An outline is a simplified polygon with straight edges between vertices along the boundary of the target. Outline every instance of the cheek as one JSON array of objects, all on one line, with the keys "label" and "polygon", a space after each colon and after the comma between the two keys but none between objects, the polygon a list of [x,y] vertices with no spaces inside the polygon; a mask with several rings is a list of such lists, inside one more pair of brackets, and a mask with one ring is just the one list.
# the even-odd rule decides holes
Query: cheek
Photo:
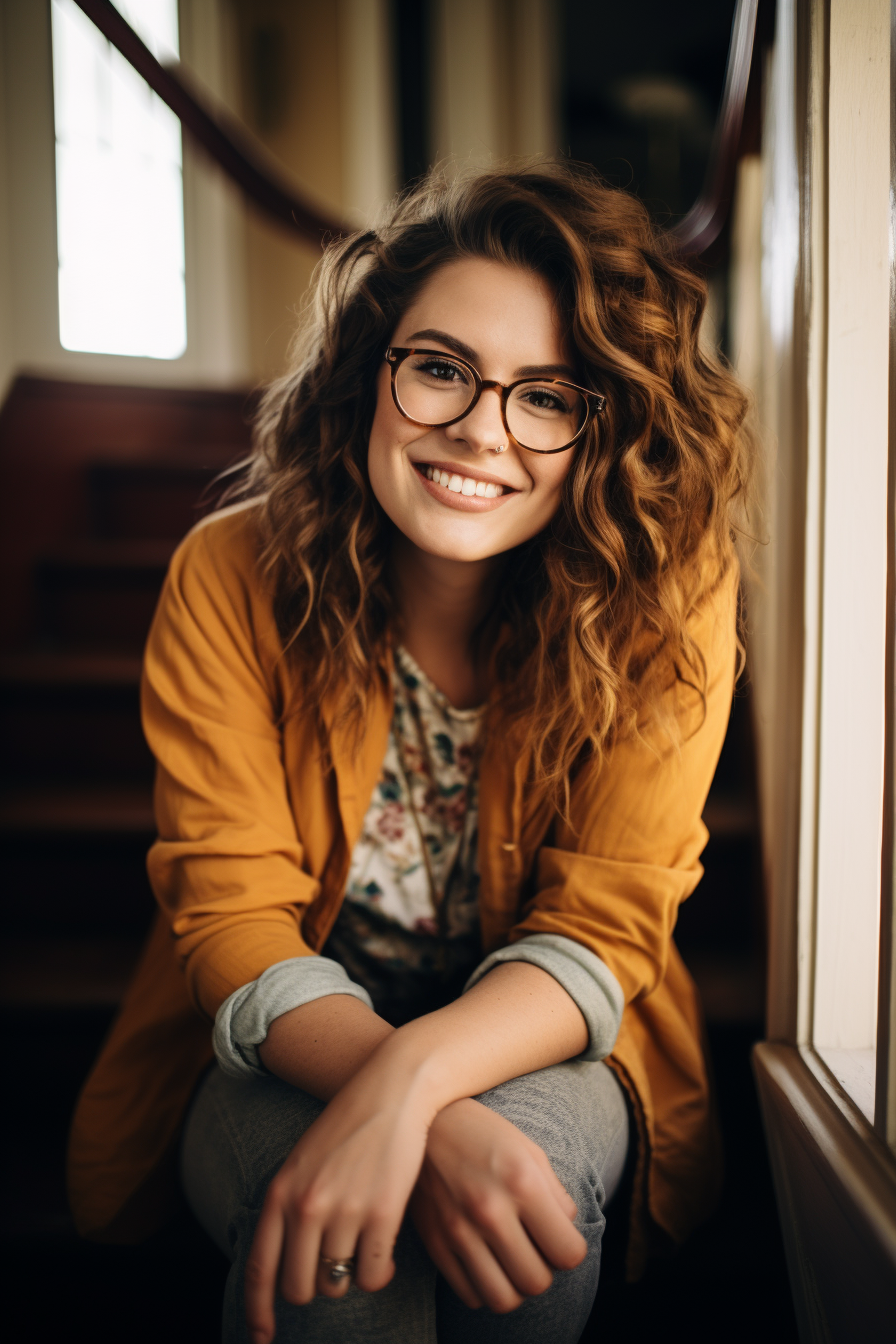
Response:
[{"label": "cheek", "polygon": [[545,499],[550,498],[558,503],[566,479],[572,467],[572,460],[565,461],[549,458],[545,458],[535,461],[529,468],[529,472],[538,493]]},{"label": "cheek", "polygon": [[380,377],[376,405],[368,445],[368,474],[372,488],[380,504],[389,512],[389,502],[396,488],[402,464],[402,449],[425,432],[404,419],[397,410],[392,399],[389,376],[386,369],[385,378]]}]

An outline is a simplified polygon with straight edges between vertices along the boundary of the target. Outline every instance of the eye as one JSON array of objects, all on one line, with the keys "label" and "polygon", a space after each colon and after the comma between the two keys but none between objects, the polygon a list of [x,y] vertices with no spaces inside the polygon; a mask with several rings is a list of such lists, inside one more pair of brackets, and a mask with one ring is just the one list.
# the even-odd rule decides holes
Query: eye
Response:
[{"label": "eye", "polygon": [[568,414],[569,407],[561,392],[551,387],[535,386],[530,385],[519,390],[520,399],[531,409],[544,413],[556,412],[562,414]]},{"label": "eye", "polygon": [[426,356],[414,360],[413,367],[415,372],[442,384],[460,383],[466,386],[469,382],[469,376],[464,368],[448,359],[442,359],[431,356]]}]

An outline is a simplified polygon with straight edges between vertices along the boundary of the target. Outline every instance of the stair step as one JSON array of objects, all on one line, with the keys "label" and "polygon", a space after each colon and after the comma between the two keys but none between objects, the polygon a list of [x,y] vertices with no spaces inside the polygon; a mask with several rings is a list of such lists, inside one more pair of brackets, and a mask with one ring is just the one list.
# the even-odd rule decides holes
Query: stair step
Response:
[{"label": "stair step", "polygon": [[137,656],[125,653],[42,650],[29,650],[0,656],[0,690],[36,685],[45,688],[86,686],[95,687],[117,687],[138,688],[141,671],[141,659]]},{"label": "stair step", "polygon": [[144,644],[170,558],[176,545],[175,540],[141,538],[133,539],[90,539],[72,542],[43,557],[36,568],[42,635],[67,646],[139,650]]},{"label": "stair step", "polygon": [[22,938],[6,939],[0,949],[0,1005],[4,1008],[51,1009],[117,1007],[130,980],[141,950],[142,940],[133,938],[60,939]]},{"label": "stair step", "polygon": [[118,787],[26,788],[4,791],[0,796],[0,835],[64,835],[68,834],[132,836],[151,840],[155,834],[151,788],[137,785],[123,785]]},{"label": "stair step", "polygon": [[153,761],[140,727],[139,696],[140,659],[132,656],[42,652],[30,652],[0,659],[0,742],[3,748],[2,773],[7,780],[23,783],[105,778],[152,778]]},{"label": "stair step", "polygon": [[150,786],[129,784],[116,787],[22,788],[0,792],[0,862],[5,880],[0,892],[0,912],[5,936],[36,937],[50,928],[63,935],[140,937],[150,922],[154,903],[146,871],[146,854],[155,836]]},{"label": "stair step", "polygon": [[738,795],[714,789],[710,792],[703,814],[703,820],[710,834],[710,840],[744,840],[758,835],[758,820],[755,806],[751,797]]},{"label": "stair step", "polygon": [[222,471],[235,460],[231,448],[203,451],[189,459],[160,459],[125,462],[97,462],[88,469],[88,482],[95,533],[103,538],[180,538],[203,516],[214,508],[221,491],[215,484]]}]

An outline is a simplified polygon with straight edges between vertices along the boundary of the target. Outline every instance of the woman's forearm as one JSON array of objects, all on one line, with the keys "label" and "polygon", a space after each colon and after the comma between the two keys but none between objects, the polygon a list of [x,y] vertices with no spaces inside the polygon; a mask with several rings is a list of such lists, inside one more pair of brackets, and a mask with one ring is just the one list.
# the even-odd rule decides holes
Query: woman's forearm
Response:
[{"label": "woman's forearm", "polygon": [[285,1081],[322,1100],[329,1101],[370,1057],[385,1038],[393,1033],[393,1028],[357,998],[344,994],[330,994],[291,1010],[272,1022],[265,1040],[258,1048],[259,1055],[266,1068]]},{"label": "woman's forearm", "polygon": [[451,1004],[395,1030],[358,1000],[346,995],[330,995],[301,1006],[275,1020],[258,1052],[263,1062],[274,1074],[324,1100],[329,1100],[351,1079],[363,1070],[374,1088],[380,1083],[413,1096],[429,1119],[457,1099],[473,1096],[511,1078],[557,1063],[582,1052],[588,1045],[588,1031],[582,1013],[567,992],[550,974],[526,962],[509,962],[495,967],[466,994]]},{"label": "woman's forearm", "polygon": [[380,1070],[399,1079],[413,1077],[413,1090],[432,1117],[453,1101],[476,1095],[507,1080],[559,1063],[585,1051],[590,1036],[582,1012],[561,984],[540,968],[520,960],[495,966],[471,990],[446,1007],[407,1024],[380,1043],[364,1071]]}]

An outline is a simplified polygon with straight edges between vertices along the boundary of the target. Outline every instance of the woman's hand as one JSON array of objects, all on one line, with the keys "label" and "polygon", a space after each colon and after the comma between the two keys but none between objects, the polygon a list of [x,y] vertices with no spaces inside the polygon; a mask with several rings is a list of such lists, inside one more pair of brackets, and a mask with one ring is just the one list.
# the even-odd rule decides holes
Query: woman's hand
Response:
[{"label": "woman's hand", "polygon": [[416,1217],[431,1255],[464,1299],[507,1311],[550,1284],[550,1267],[569,1268],[581,1262],[586,1247],[571,1222],[576,1210],[553,1174],[544,1154],[512,1125],[468,1098],[510,1079],[581,1053],[589,1036],[581,1011],[552,975],[521,961],[497,966],[460,999],[395,1031],[354,999],[336,995],[299,1007],[275,1022],[260,1052],[264,1064],[286,1081],[331,1102],[297,1144],[268,1189],[246,1270],[246,1316],[254,1344],[268,1344],[274,1333],[274,1300],[277,1284],[287,1301],[303,1305],[318,1292],[341,1297],[349,1283],[329,1280],[319,1260],[355,1257],[354,1281],[368,1292],[384,1287],[393,1275],[392,1249],[428,1147],[425,1211]]},{"label": "woman's hand", "polygon": [[473,1099],[457,1101],[440,1112],[430,1128],[422,1170],[410,1202],[410,1213],[433,1261],[460,1299],[472,1309],[484,1306],[497,1313],[513,1311],[528,1296],[538,1295],[552,1285],[553,1269],[572,1269],[582,1261],[588,1247],[574,1224],[576,1205],[555,1175],[544,1152],[510,1122]]},{"label": "woman's hand", "polygon": [[423,1159],[430,1116],[405,1093],[398,1101],[362,1072],[339,1093],[298,1142],[269,1187],[257,1228],[246,1272],[246,1318],[253,1344],[268,1344],[275,1332],[274,1301],[277,1286],[285,1300],[303,1306],[318,1293],[338,1297],[348,1290],[349,1277],[334,1283],[319,1257],[337,1260],[355,1257],[354,1280],[363,1290],[374,1291],[386,1286],[394,1272],[393,1247]]}]

